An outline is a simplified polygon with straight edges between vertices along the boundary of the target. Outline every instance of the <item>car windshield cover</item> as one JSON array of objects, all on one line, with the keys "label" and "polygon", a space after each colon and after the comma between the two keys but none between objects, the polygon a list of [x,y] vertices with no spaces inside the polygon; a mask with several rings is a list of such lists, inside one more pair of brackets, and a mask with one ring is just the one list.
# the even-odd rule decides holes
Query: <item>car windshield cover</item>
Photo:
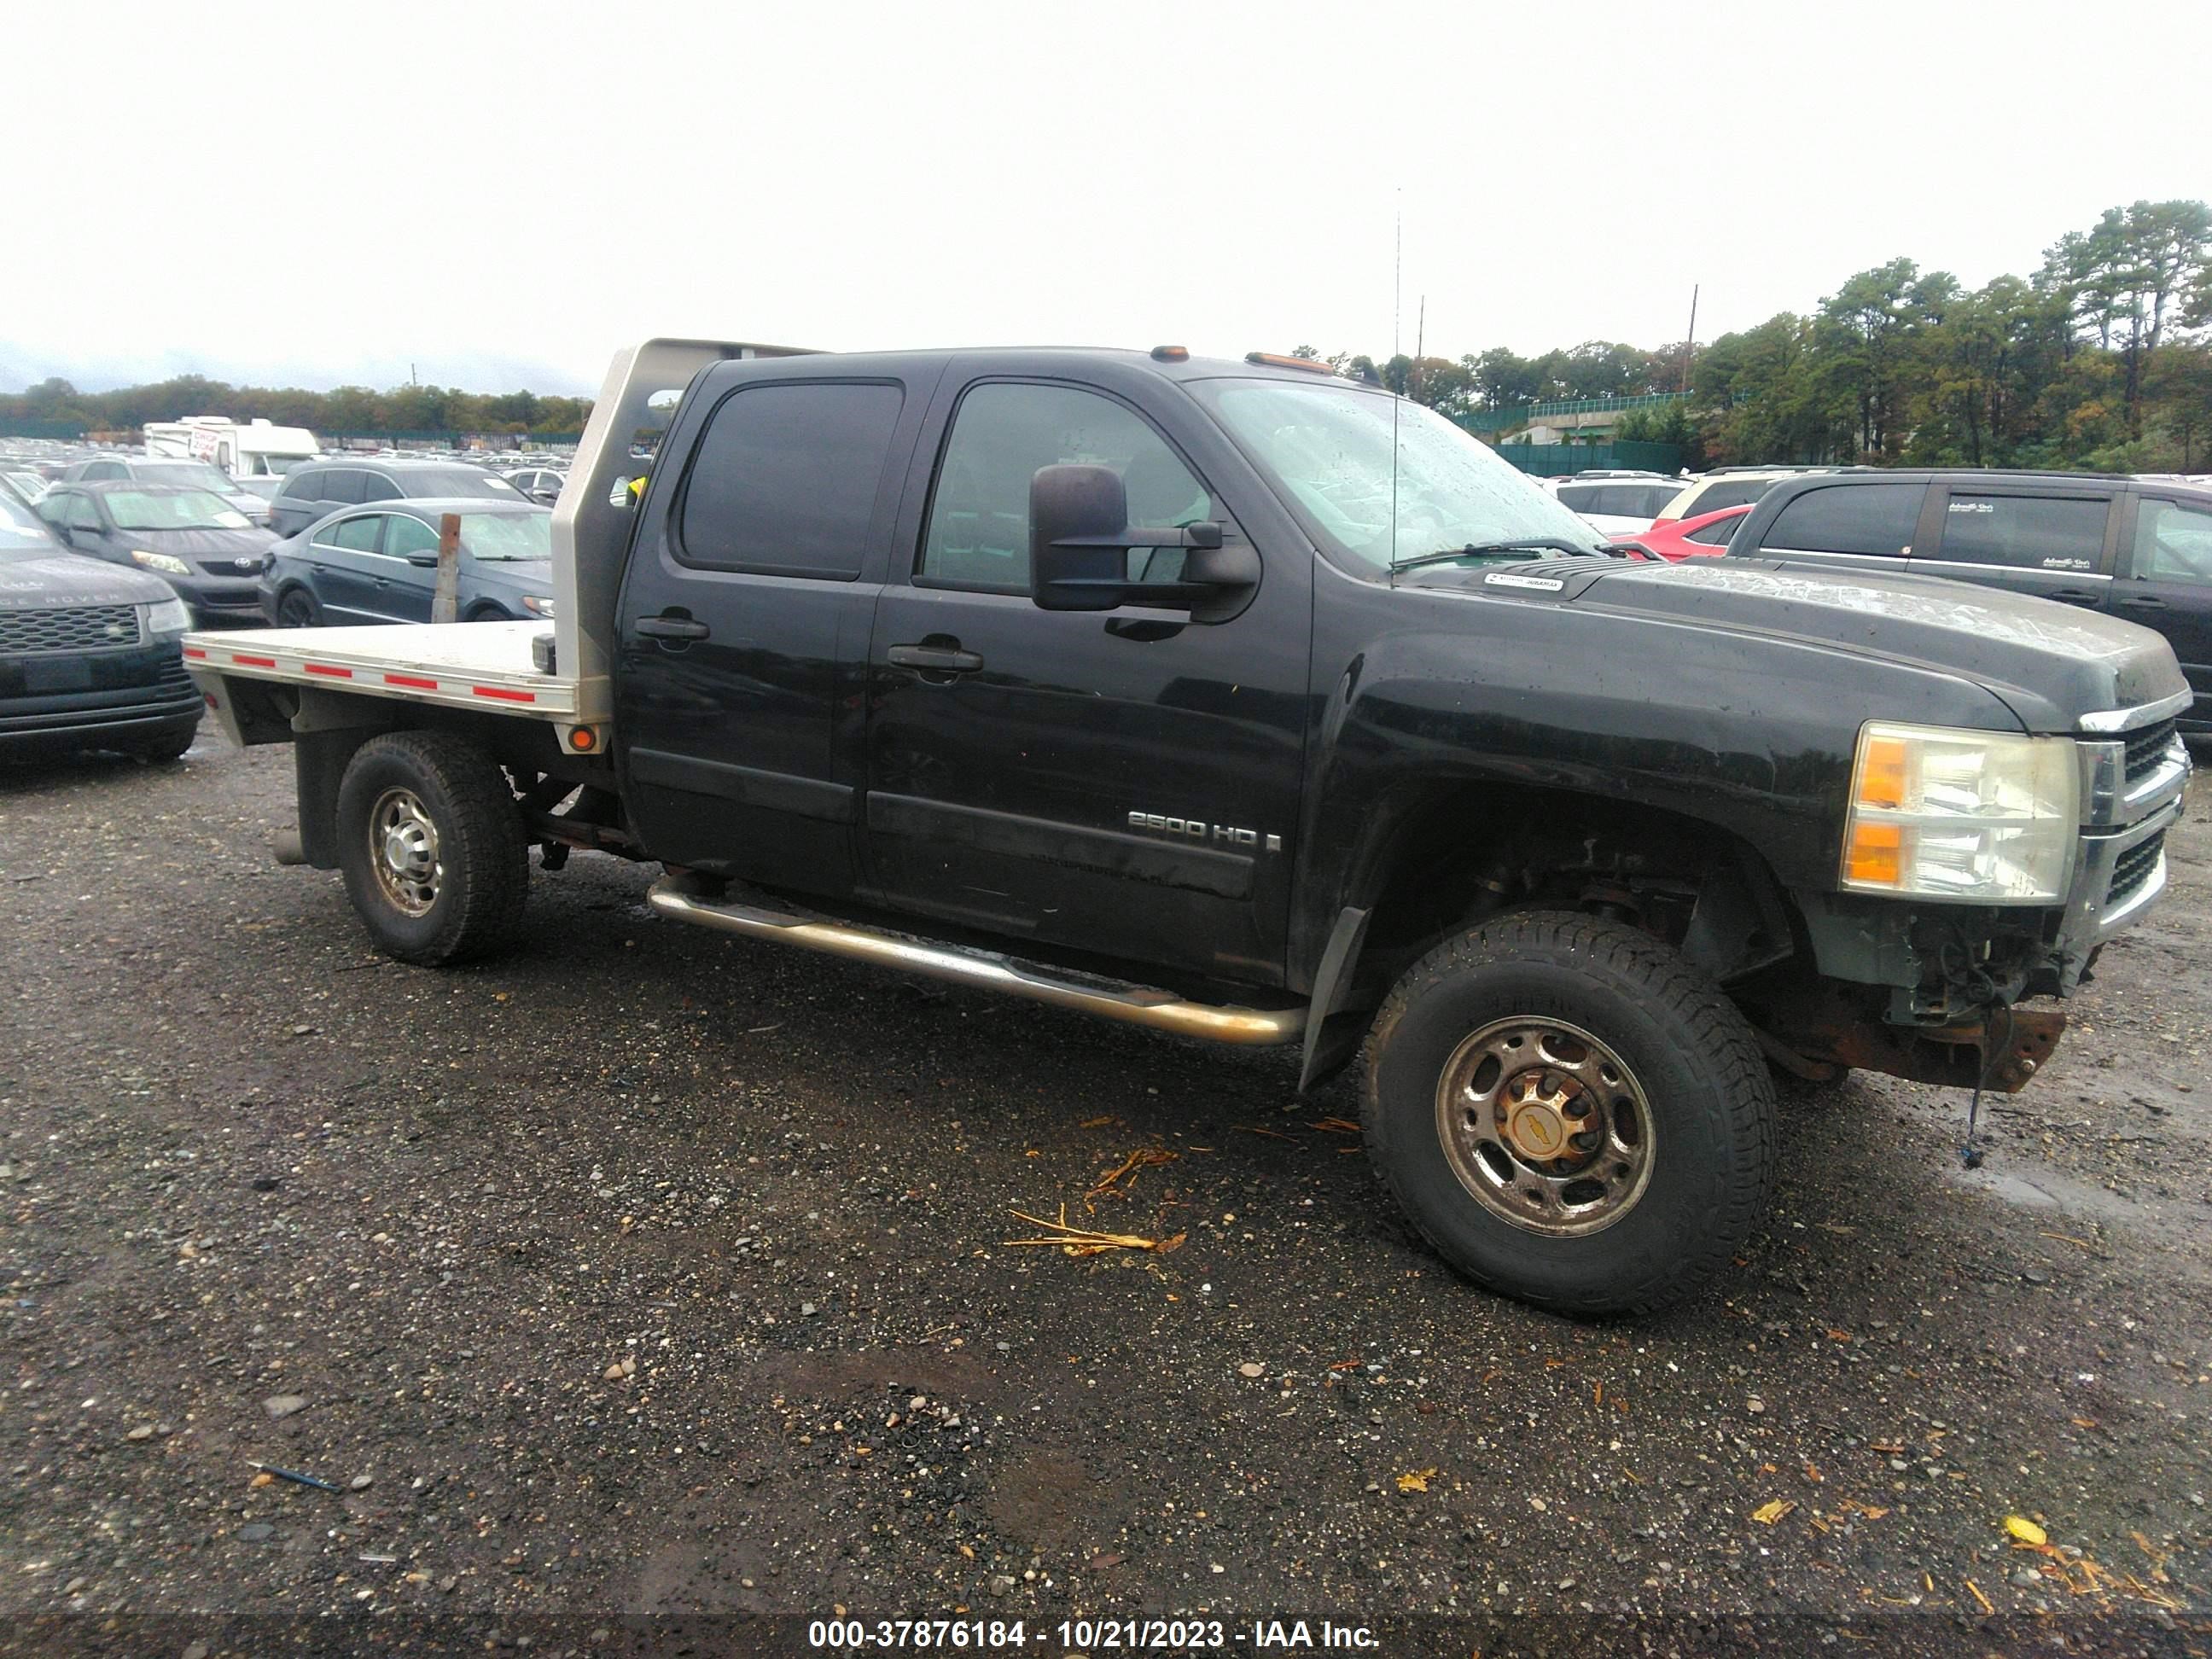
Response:
[{"label": "car windshield cover", "polygon": [[504,479],[485,471],[459,467],[435,471],[410,471],[401,475],[410,495],[417,498],[446,497],[492,497],[509,500],[517,498],[520,493]]},{"label": "car windshield cover", "polygon": [[249,520],[217,495],[204,490],[154,491],[111,491],[106,497],[108,509],[118,530],[151,532],[192,529],[249,529]]},{"label": "car windshield cover", "polygon": [[12,553],[30,556],[51,555],[56,551],[56,544],[34,514],[10,495],[0,492],[0,554]]},{"label": "car windshield cover", "polygon": [[209,463],[192,461],[139,463],[133,466],[132,476],[139,481],[191,488],[226,495],[234,493],[234,487],[228,477]]},{"label": "car windshield cover", "polygon": [[528,513],[525,514],[465,514],[461,515],[461,541],[471,557],[480,562],[549,561],[551,556],[550,513]]},{"label": "car windshield cover", "polygon": [[[1494,562],[1570,551],[1602,552],[1603,540],[1587,523],[1465,431],[1423,405],[1341,382],[1304,385],[1256,379],[1192,382],[1192,386],[1324,548],[1369,574],[1382,575],[1392,563],[1461,548],[1486,550],[1468,556]],[[1397,455],[1392,464],[1394,411]]]}]

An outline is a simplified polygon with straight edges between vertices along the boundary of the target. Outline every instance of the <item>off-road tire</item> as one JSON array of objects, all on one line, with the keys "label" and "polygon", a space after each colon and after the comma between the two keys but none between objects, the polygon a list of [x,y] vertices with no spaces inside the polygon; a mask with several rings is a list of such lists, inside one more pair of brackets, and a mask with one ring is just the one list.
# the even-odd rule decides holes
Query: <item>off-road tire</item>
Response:
[{"label": "off-road tire", "polygon": [[[1715,982],[1668,947],[1627,925],[1569,912],[1529,911],[1502,915],[1436,947],[1402,977],[1376,1018],[1366,1042],[1362,1110],[1368,1151],[1379,1176],[1413,1226],[1453,1268],[1481,1286],[1562,1314],[1587,1316],[1646,1313],[1690,1295],[1723,1267],[1763,1210],[1776,1154],[1775,1097],[1766,1060],[1747,1022]],[[1553,1237],[1513,1224],[1479,1202],[1451,1168],[1438,1125],[1437,1097],[1444,1067],[1464,1039],[1489,1023],[1522,1015],[1571,1021],[1613,1050],[1629,1066],[1647,1096],[1652,1126],[1650,1176],[1640,1196],[1604,1230],[1580,1237]]]},{"label": "off-road tire", "polygon": [[[381,735],[364,743],[347,767],[338,793],[337,820],[340,865],[349,897],[378,949],[400,960],[422,965],[445,965],[489,954],[510,945],[521,921],[529,882],[528,848],[521,817],[503,771],[485,752],[465,738],[446,732],[410,732]],[[388,790],[410,791],[436,830],[439,868],[436,895],[423,915],[410,915],[388,895],[376,871],[370,814]]]}]

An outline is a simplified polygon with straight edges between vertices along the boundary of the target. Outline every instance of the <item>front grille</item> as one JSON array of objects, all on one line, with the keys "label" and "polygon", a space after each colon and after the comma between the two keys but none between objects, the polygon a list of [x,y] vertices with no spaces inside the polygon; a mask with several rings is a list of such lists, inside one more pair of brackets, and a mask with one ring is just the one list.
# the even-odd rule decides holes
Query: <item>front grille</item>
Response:
[{"label": "front grille", "polygon": [[0,654],[19,654],[92,649],[137,645],[140,638],[138,616],[135,605],[113,605],[0,611]]},{"label": "front grille", "polygon": [[249,559],[243,566],[234,557],[201,561],[201,569],[210,574],[235,578],[258,575],[262,568],[262,562],[258,557]]},{"label": "front grille", "polygon": [[2122,854],[2116,860],[2106,900],[2106,908],[2113,908],[2139,890],[2156,871],[2162,854],[2165,834],[2163,830]]},{"label": "front grille", "polygon": [[2155,771],[2176,732],[2176,721],[2171,720],[2125,736],[2124,777],[2127,783],[2133,784]]}]

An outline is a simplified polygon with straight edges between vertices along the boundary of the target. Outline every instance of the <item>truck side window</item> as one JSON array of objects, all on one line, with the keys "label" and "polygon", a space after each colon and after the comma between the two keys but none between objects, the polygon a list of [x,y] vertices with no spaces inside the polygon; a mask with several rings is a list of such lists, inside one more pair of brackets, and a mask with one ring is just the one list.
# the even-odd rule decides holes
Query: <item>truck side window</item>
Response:
[{"label": "truck side window", "polygon": [[1786,504],[1761,542],[1762,550],[1811,551],[1896,557],[1908,554],[1926,489],[1922,483],[1847,483],[1813,489]]},{"label": "truck side window", "polygon": [[1934,556],[1942,559],[2035,569],[2094,571],[2101,559],[2109,503],[2106,500],[1954,492],[1946,505],[1941,547]]},{"label": "truck side window", "polygon": [[744,388],[724,400],[712,415],[694,453],[682,499],[676,556],[685,564],[708,568],[849,581],[858,578],[903,397],[902,387],[883,383],[770,382]]},{"label": "truck side window", "polygon": [[2168,501],[2146,497],[2139,502],[2131,567],[2134,575],[2142,580],[2212,584],[2212,512]]},{"label": "truck side window", "polygon": [[[1046,465],[1082,463],[1112,466],[1122,474],[1133,526],[1181,526],[1213,516],[1208,492],[1164,439],[1138,416],[1111,398],[1075,387],[995,381],[975,386],[963,398],[939,466],[917,577],[924,584],[1002,592],[1026,592],[1030,588],[1028,495],[1033,474]],[[1128,550],[1129,580],[1169,581],[1180,579],[1183,549],[1140,548]]]}]

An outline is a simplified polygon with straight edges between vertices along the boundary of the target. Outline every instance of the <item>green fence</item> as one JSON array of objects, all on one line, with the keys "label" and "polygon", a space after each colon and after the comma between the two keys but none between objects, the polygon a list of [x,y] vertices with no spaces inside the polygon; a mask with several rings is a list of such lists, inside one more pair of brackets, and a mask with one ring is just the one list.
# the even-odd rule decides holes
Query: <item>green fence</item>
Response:
[{"label": "green fence", "polygon": [[21,420],[0,420],[0,438],[19,438],[68,441],[82,439],[86,434],[87,428],[80,422]]},{"label": "green fence", "polygon": [[1672,475],[1680,469],[1684,452],[1680,446],[1623,440],[1609,445],[1553,444],[1503,444],[1495,452],[1522,471],[1539,477],[1557,477],[1589,470],[1639,470]]},{"label": "green fence", "polygon": [[1460,418],[1460,423],[1470,431],[1486,434],[1509,429],[1548,416],[1565,416],[1624,411],[1634,409],[1660,407],[1685,400],[1686,393],[1671,392],[1572,400],[1558,400],[1526,404],[1503,410],[1473,412]]},{"label": "green fence", "polygon": [[330,445],[363,441],[386,446],[409,443],[452,447],[474,436],[492,439],[512,439],[520,444],[540,447],[557,446],[574,448],[580,441],[580,432],[532,432],[522,434],[501,432],[468,433],[451,431],[348,431],[319,430],[319,437]]}]

